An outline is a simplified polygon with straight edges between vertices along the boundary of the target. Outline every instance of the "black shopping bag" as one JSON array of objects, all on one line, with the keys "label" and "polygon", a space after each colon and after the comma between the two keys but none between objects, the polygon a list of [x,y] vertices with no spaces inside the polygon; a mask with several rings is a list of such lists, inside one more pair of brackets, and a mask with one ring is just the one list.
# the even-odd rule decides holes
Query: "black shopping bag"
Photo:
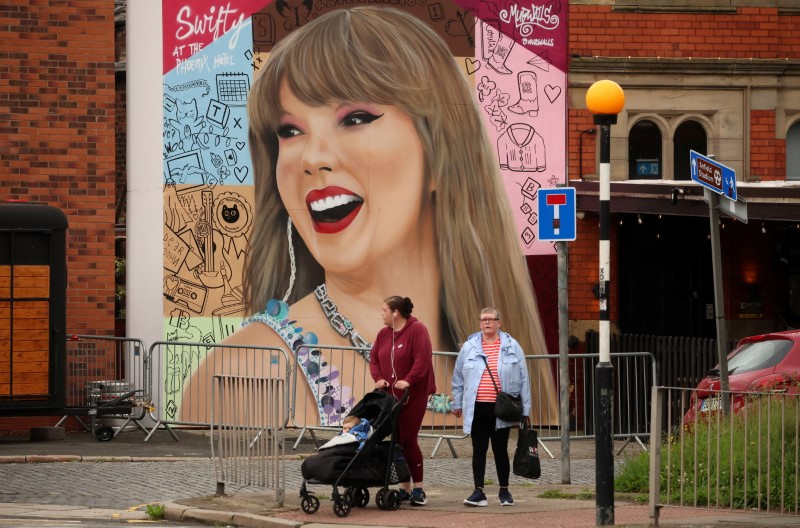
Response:
[{"label": "black shopping bag", "polygon": [[541,476],[541,469],[538,451],[538,439],[536,430],[530,427],[522,426],[518,433],[518,439],[513,461],[513,472],[515,475],[527,478],[536,479]]}]

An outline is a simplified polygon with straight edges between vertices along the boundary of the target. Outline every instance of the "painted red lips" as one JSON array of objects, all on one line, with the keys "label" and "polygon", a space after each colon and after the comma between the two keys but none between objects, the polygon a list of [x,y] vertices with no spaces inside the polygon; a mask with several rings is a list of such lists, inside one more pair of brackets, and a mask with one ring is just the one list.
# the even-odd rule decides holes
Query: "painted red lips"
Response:
[{"label": "painted red lips", "polygon": [[334,186],[330,186],[320,190],[316,189],[309,192],[306,197],[306,204],[310,213],[315,231],[322,234],[335,234],[347,228],[357,216],[364,202],[363,198],[345,188]]}]

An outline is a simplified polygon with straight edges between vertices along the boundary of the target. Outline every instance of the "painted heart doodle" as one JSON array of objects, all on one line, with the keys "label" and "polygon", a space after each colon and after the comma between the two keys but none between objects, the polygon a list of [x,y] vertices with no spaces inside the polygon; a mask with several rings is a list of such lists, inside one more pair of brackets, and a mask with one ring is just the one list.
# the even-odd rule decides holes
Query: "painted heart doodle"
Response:
[{"label": "painted heart doodle", "polygon": [[545,94],[550,102],[553,103],[560,96],[561,92],[561,87],[558,86],[546,85],[544,89]]},{"label": "painted heart doodle", "polygon": [[247,167],[236,167],[235,169],[234,167],[234,172],[235,176],[240,183],[243,183],[247,176],[249,172],[249,168]]}]

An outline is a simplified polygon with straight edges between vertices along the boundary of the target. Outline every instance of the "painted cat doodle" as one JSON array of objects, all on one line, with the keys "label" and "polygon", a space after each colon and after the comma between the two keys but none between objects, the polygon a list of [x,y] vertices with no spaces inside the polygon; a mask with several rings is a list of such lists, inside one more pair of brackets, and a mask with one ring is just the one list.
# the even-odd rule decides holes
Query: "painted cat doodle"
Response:
[{"label": "painted cat doodle", "polygon": [[227,223],[232,224],[237,222],[239,218],[238,204],[235,204],[231,207],[227,207],[224,203],[222,206],[222,219]]},{"label": "painted cat doodle", "polygon": [[177,130],[183,140],[192,137],[198,133],[204,125],[204,121],[202,117],[198,115],[197,103],[195,98],[188,102],[176,100],[175,111],[175,119],[169,119],[170,125]]}]

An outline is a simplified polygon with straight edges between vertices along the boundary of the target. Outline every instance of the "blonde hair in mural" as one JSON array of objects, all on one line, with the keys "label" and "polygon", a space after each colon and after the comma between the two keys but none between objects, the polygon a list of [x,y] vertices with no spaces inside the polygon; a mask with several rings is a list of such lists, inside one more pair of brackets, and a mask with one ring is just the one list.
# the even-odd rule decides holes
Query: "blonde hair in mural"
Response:
[{"label": "blonde hair in mural", "polygon": [[[465,77],[441,37],[419,19],[395,8],[366,6],[329,12],[279,41],[251,89],[248,101],[250,146],[255,176],[256,215],[245,266],[245,295],[248,314],[263,310],[270,298],[283,298],[290,281],[291,273],[287,235],[287,214],[276,185],[277,129],[283,111],[277,95],[284,80],[298,99],[310,105],[364,101],[397,106],[411,116],[425,151],[427,176],[433,179],[438,260],[442,269],[441,307],[454,348],[477,330],[475,316],[486,305],[496,306],[504,316],[504,329],[518,340],[527,354],[547,354],[540,316],[498,166],[471,89]],[[296,257],[296,277],[288,304],[300,299],[324,281],[324,272],[295,231],[292,240]],[[543,415],[539,423],[554,423],[558,414],[548,361],[535,361],[531,373],[534,396],[546,395],[549,402],[540,402]]]}]

